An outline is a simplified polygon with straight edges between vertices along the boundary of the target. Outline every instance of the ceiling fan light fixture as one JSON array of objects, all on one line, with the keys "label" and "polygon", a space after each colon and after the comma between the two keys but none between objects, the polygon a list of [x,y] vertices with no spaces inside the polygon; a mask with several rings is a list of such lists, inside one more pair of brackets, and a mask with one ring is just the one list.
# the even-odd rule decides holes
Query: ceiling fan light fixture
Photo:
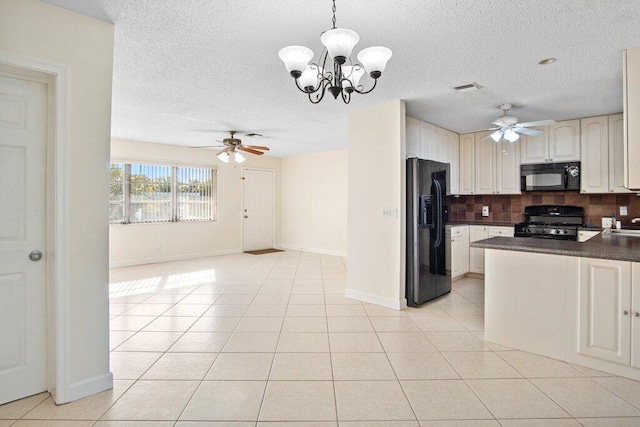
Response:
[{"label": "ceiling fan light fixture", "polygon": [[501,130],[497,130],[490,135],[490,136],[496,143],[500,141],[503,135],[503,131]]},{"label": "ceiling fan light fixture", "polygon": [[246,159],[242,154],[236,151],[234,154],[234,159],[237,163],[241,163],[245,161]]},{"label": "ceiling fan light fixture", "polygon": [[228,152],[226,151],[225,151],[217,155],[217,156],[219,159],[221,161],[224,163],[229,163],[230,157]]},{"label": "ceiling fan light fixture", "polygon": [[513,129],[509,128],[504,131],[504,135],[503,135],[506,140],[512,143],[517,141],[519,138],[519,134],[514,131]]},{"label": "ceiling fan light fixture", "polygon": [[[351,55],[355,46],[359,41],[360,37],[355,31],[344,28],[336,28],[336,6],[333,0],[332,15],[332,27],[321,34],[320,41],[325,47],[317,62],[308,63],[312,60],[313,53],[310,49],[300,46],[289,46],[279,50],[279,56],[283,61],[287,70],[294,79],[298,89],[307,95],[311,103],[316,104],[322,100],[327,91],[336,99],[340,97],[346,105],[350,102],[352,93],[365,94],[372,92],[392,55],[391,50],[385,47],[376,46],[363,49],[357,56],[359,63],[352,61]],[[359,84],[359,80],[366,71],[374,81],[369,89]]]}]

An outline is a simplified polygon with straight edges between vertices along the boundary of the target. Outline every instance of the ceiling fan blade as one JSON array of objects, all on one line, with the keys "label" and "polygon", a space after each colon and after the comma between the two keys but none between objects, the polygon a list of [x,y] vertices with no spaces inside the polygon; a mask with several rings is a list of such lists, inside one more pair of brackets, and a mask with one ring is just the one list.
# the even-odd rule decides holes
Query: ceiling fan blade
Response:
[{"label": "ceiling fan blade", "polygon": [[534,121],[535,122],[519,123],[515,126],[517,127],[529,127],[542,126],[546,126],[551,125],[557,123],[553,120],[549,119],[548,120]]},{"label": "ceiling fan blade", "polygon": [[260,150],[267,151],[271,150],[268,147],[264,146],[246,145],[242,145],[244,146],[242,147],[255,149]]},{"label": "ceiling fan blade", "polygon": [[258,155],[263,155],[264,153],[260,151],[245,147],[246,146],[239,146],[238,149],[243,151]]},{"label": "ceiling fan blade", "polygon": [[514,132],[527,135],[530,136],[537,136],[541,134],[543,132],[535,129],[531,129],[524,127],[514,127],[513,130]]},{"label": "ceiling fan blade", "polygon": [[228,148],[225,148],[221,150],[217,153],[216,152],[216,156],[217,156],[223,153],[228,151]]}]

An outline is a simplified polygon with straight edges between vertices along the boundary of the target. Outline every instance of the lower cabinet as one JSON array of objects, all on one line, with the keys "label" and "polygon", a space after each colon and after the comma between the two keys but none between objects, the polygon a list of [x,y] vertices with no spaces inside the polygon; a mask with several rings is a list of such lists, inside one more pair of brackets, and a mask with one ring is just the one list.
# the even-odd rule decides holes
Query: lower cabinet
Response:
[{"label": "lower cabinet", "polygon": [[447,226],[446,235],[446,264],[447,268],[451,273],[452,278],[454,279],[463,275],[469,272],[469,226]]},{"label": "lower cabinet", "polygon": [[[484,249],[476,248],[470,248],[469,255],[469,272],[480,274],[484,274]],[[473,242],[489,238],[489,227],[485,226],[473,226],[469,226],[469,241]]]},{"label": "lower cabinet", "polygon": [[[491,237],[514,237],[514,227],[494,226],[481,226],[471,225],[469,228],[469,241],[473,242]],[[470,248],[469,255],[469,272],[480,274],[485,274],[485,264],[484,249],[478,248]]]},{"label": "lower cabinet", "polygon": [[640,367],[640,263],[584,258],[580,258],[580,306],[579,353],[589,356],[635,367]]}]

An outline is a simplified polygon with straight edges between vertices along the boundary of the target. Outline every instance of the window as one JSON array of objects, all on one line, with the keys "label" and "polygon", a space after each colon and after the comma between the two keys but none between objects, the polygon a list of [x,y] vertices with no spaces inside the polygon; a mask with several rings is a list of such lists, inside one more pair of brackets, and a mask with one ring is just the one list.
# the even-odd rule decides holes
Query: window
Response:
[{"label": "window", "polygon": [[109,217],[112,224],[179,222],[177,221],[216,221],[216,170],[206,168],[126,163],[112,163],[110,170],[110,202]]}]

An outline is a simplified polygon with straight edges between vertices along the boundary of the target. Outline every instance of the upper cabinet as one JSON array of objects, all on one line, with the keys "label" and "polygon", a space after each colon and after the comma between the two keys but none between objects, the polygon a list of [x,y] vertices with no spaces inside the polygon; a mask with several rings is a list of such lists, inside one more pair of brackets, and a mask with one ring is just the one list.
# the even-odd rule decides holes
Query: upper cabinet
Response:
[{"label": "upper cabinet", "polygon": [[473,133],[460,135],[459,144],[459,190],[461,195],[470,195],[475,194],[475,167],[476,163],[475,156],[475,134]]},{"label": "upper cabinet", "polygon": [[624,95],[623,103],[624,109],[624,155],[623,166],[625,183],[625,187],[634,190],[640,190],[640,168],[636,167],[632,167],[632,160],[636,160],[640,158],[640,46],[624,50],[624,65],[623,69]]},{"label": "upper cabinet", "polygon": [[475,132],[475,194],[520,194],[519,178],[520,170],[520,155],[518,143],[511,143],[505,140],[497,143],[490,137],[491,131]]},{"label": "upper cabinet", "polygon": [[411,117],[406,117],[406,158],[415,157],[427,160],[432,160],[444,163],[449,163],[450,167],[450,181],[448,184],[447,195],[456,194],[460,194],[459,185],[459,135],[450,131],[416,119]]},{"label": "upper cabinet", "polygon": [[627,193],[630,191],[623,187],[624,169],[622,165],[624,160],[623,147],[624,143],[623,134],[623,121],[622,115],[602,116],[581,119],[581,163],[582,167],[581,180],[581,193]]},{"label": "upper cabinet", "polygon": [[580,161],[580,120],[570,120],[559,122],[550,126],[532,128],[542,132],[542,134],[535,136],[531,136],[521,135],[520,142],[521,164],[530,164],[552,162]]}]

